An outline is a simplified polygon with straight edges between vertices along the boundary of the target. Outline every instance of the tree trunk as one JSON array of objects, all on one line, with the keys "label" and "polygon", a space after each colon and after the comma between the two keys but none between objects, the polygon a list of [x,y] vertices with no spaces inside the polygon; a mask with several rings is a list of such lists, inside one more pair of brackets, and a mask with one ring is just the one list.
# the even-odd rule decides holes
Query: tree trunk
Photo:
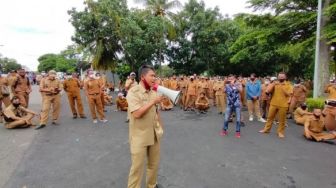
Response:
[{"label": "tree trunk", "polygon": [[[329,66],[330,60],[330,51],[328,43],[327,45],[327,41],[324,37],[323,39],[323,34],[321,34],[322,38],[321,36],[319,47],[320,48],[319,55],[319,62],[318,69],[316,70],[318,75],[317,80],[319,81],[314,83],[314,90],[316,90],[314,94],[314,97],[319,97],[324,96],[324,88],[330,81],[330,69],[329,71],[330,64]],[[330,18],[324,14],[322,14],[321,21],[321,31],[323,31],[323,29],[329,20]],[[322,1],[323,11],[327,9],[329,7],[330,1],[331,0],[324,0],[326,1]]]}]

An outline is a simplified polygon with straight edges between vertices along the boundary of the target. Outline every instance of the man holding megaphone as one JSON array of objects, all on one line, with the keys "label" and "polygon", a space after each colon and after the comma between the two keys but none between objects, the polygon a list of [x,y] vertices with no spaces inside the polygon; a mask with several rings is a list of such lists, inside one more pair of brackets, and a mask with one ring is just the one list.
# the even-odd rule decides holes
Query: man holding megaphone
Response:
[{"label": "man holding megaphone", "polygon": [[154,69],[151,66],[145,65],[139,68],[140,83],[130,89],[127,96],[128,108],[130,113],[129,132],[129,138],[131,157],[132,164],[130,170],[128,181],[128,188],[141,188],[142,177],[145,163],[147,160],[146,171],[146,188],[154,188],[157,184],[157,177],[160,155],[160,138],[162,137],[163,131],[160,116],[158,109],[158,104],[163,101],[163,96],[159,96],[157,92],[152,89],[155,84],[156,77]]}]

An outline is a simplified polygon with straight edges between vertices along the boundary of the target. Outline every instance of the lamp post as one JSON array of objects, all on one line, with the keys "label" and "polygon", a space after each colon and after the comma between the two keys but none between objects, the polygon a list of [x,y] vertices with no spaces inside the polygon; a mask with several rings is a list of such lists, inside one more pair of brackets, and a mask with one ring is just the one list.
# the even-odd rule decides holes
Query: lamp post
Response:
[{"label": "lamp post", "polygon": [[321,28],[322,10],[322,0],[318,0],[318,11],[317,22],[316,41],[316,45],[315,56],[314,75],[314,83],[313,97],[316,98],[318,97],[320,85],[321,85],[320,81],[321,73],[320,68],[321,70],[320,55],[320,46],[321,32]]}]

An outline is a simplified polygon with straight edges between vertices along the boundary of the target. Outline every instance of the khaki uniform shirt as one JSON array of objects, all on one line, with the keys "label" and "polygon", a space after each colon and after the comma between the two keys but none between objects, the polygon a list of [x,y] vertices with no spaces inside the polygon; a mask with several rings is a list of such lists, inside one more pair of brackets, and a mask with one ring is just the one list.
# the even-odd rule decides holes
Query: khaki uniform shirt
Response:
[{"label": "khaki uniform shirt", "polygon": [[289,103],[290,96],[286,96],[284,92],[285,91],[292,94],[293,92],[293,88],[289,83],[285,82],[284,83],[280,83],[275,85],[274,86],[272,90],[273,90],[271,102],[270,104],[274,106],[286,108],[289,107],[288,101]]},{"label": "khaki uniform shirt", "polygon": [[13,81],[13,85],[12,86],[15,92],[25,92],[30,93],[31,90],[31,86],[28,78],[27,77],[23,77],[22,79],[22,77],[18,75]]},{"label": "khaki uniform shirt", "polygon": [[20,106],[17,108],[15,108],[12,104],[10,105],[4,110],[4,114],[7,118],[22,117],[26,115],[26,108],[22,107],[24,106]]},{"label": "khaki uniform shirt", "polygon": [[101,89],[103,85],[102,84],[99,80],[95,79],[91,80],[90,78],[89,80],[85,81],[84,86],[85,89],[89,95],[99,94],[101,93]]},{"label": "khaki uniform shirt", "polygon": [[170,80],[169,86],[171,86],[169,88],[176,91],[178,88],[178,84],[177,80]]},{"label": "khaki uniform shirt", "polygon": [[187,86],[187,95],[192,95],[196,96],[197,86],[197,84],[194,80],[193,82],[189,82]]},{"label": "khaki uniform shirt", "polygon": [[[130,116],[129,137],[129,142],[131,146],[135,146],[142,147],[152,145],[154,145],[155,141],[155,128],[157,124],[157,111],[156,106],[152,106],[141,118],[137,119],[132,115]],[[140,85],[132,87],[127,96],[128,108],[131,114],[132,113],[156,98],[158,94],[152,90],[148,91]]]},{"label": "khaki uniform shirt", "polygon": [[126,91],[128,91],[133,87],[139,84],[137,82],[135,79],[132,84],[132,80],[131,79],[127,79],[125,84],[125,88],[129,87],[128,88],[128,90]]},{"label": "khaki uniform shirt", "polygon": [[306,92],[307,90],[305,86],[304,85],[300,85],[293,88],[293,97],[297,98],[299,102],[300,101],[305,101],[306,99]]},{"label": "khaki uniform shirt", "polygon": [[47,89],[51,89],[51,92],[41,92],[44,93],[47,95],[54,94],[58,94],[60,93],[55,90],[58,88],[59,92],[62,88],[62,83],[57,79],[52,80],[47,77],[47,78],[42,79],[40,84],[40,88]]},{"label": "khaki uniform shirt", "polygon": [[319,119],[314,118],[316,117],[310,117],[312,118],[308,118],[305,123],[305,126],[308,126],[308,128],[311,132],[316,133],[322,133],[324,129],[324,125],[323,120]]},{"label": "khaki uniform shirt", "polygon": [[304,110],[300,107],[298,107],[294,112],[294,119],[297,120],[297,118],[300,118],[304,116],[308,111],[307,109],[305,110]]},{"label": "khaki uniform shirt", "polygon": [[80,92],[81,85],[80,81],[76,78],[70,78],[68,79],[63,82],[64,90],[67,92],[71,93],[75,93]]},{"label": "khaki uniform shirt", "polygon": [[328,87],[327,85],[326,92],[327,93],[329,93],[328,98],[328,99],[332,99],[336,100],[336,86],[334,85],[329,85]]},{"label": "khaki uniform shirt", "polygon": [[224,82],[222,81],[216,81],[214,84],[213,88],[215,92],[215,95],[218,96],[224,96],[225,92],[224,94]]}]

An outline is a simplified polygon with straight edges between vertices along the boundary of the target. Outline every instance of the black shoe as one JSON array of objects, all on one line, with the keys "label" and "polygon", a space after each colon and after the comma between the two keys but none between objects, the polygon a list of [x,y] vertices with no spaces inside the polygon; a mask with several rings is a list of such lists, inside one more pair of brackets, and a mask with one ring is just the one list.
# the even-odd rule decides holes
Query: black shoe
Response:
[{"label": "black shoe", "polygon": [[42,124],[40,125],[36,127],[35,126],[35,130],[37,130],[45,127],[47,125],[44,124]]},{"label": "black shoe", "polygon": [[245,127],[245,123],[244,122],[240,122],[241,127]]},{"label": "black shoe", "polygon": [[84,114],[84,116],[80,116],[80,118],[84,119],[88,119],[87,118]]},{"label": "black shoe", "polygon": [[125,123],[129,123],[129,119],[125,121]]},{"label": "black shoe", "polygon": [[73,119],[77,119],[77,115],[73,115]]},{"label": "black shoe", "polygon": [[154,187],[157,188],[162,188],[164,187],[160,184],[158,184]]},{"label": "black shoe", "polygon": [[222,115],[224,113],[220,112],[219,111],[219,115]]},{"label": "black shoe", "polygon": [[55,121],[54,122],[53,120],[52,125],[58,125],[60,124]]}]

